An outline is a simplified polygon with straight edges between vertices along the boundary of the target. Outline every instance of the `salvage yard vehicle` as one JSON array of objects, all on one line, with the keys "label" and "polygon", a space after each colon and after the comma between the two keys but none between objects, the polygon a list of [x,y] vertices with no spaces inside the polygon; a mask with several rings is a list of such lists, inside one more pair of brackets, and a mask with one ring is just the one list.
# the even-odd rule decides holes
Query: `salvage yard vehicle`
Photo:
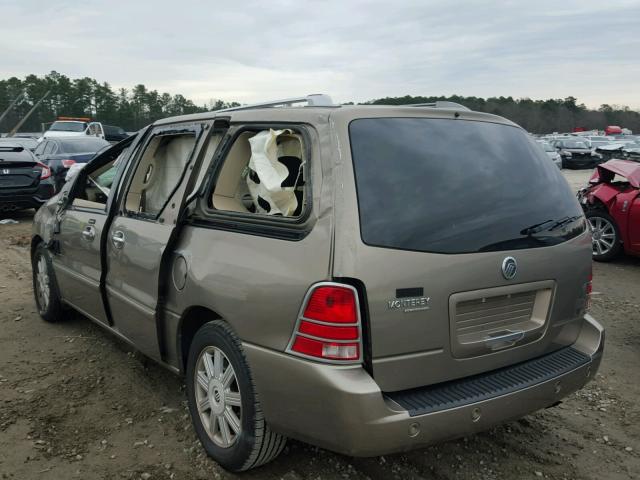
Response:
[{"label": "salvage yard vehicle", "polygon": [[537,140],[537,143],[541,146],[545,153],[550,159],[558,168],[562,168],[562,159],[560,155],[557,151],[549,142],[542,140]]},{"label": "salvage yard vehicle", "polygon": [[73,165],[79,163],[86,163],[95,157],[96,153],[111,144],[105,140],[94,137],[76,137],[68,138],[49,138],[41,142],[36,149],[34,153],[39,160],[50,168],[57,192],[59,191],[64,183],[68,169]]},{"label": "salvage yard vehicle", "polygon": [[103,126],[100,122],[91,121],[89,118],[59,117],[57,121],[53,122],[46,132],[44,132],[42,138],[44,139],[58,137],[80,137],[91,136],[105,139],[105,134]]},{"label": "salvage yard vehicle", "polygon": [[0,137],[0,146],[11,145],[16,145],[24,147],[25,149],[33,152],[38,145],[37,140],[33,138],[23,137],[18,137],[14,136],[12,137]]},{"label": "salvage yard vehicle", "polygon": [[614,159],[599,165],[590,180],[590,186],[580,191],[578,197],[584,210],[592,232],[593,259],[599,261],[609,261],[613,259],[623,251],[630,255],[640,256],[640,163],[627,160]]},{"label": "salvage yard vehicle", "polygon": [[69,182],[35,217],[31,250],[35,298],[40,315],[49,322],[65,319],[65,307],[74,308],[169,369],[185,375],[188,403],[195,430],[206,452],[228,470],[242,471],[275,459],[289,437],[352,456],[372,456],[411,449],[476,432],[554,404],[586,384],[598,371],[604,346],[604,329],[587,313],[591,284],[591,239],[581,207],[559,171],[523,129],[505,119],[446,102],[413,106],[335,106],[325,94],[160,120],[99,155]]},{"label": "salvage yard vehicle", "polygon": [[32,208],[38,208],[54,195],[54,188],[49,168],[36,160],[33,154],[21,145],[2,142],[0,146],[0,213]]},{"label": "salvage yard vehicle", "polygon": [[562,168],[579,168],[592,167],[598,164],[602,159],[602,154],[592,151],[588,144],[583,139],[575,138],[567,138],[553,141],[552,145],[556,148],[562,159]]}]

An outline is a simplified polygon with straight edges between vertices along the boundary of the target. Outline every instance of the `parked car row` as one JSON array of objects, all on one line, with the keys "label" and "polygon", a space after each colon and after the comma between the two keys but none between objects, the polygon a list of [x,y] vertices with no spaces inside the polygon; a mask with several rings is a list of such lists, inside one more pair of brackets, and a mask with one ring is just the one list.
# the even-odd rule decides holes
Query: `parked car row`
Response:
[{"label": "parked car row", "polygon": [[561,158],[562,168],[590,168],[614,158],[626,159],[640,161],[640,136],[628,134],[608,135],[591,135],[574,133],[572,134],[555,134],[539,136],[537,140],[540,144],[548,143],[557,151]]},{"label": "parked car row", "polygon": [[3,138],[0,142],[0,211],[11,211],[20,209],[37,208],[59,191],[65,183],[68,171],[73,167],[83,166],[92,159],[102,150],[110,146],[110,142],[97,137],[59,137],[47,138],[36,144],[33,152],[28,148],[29,144],[25,138]]}]

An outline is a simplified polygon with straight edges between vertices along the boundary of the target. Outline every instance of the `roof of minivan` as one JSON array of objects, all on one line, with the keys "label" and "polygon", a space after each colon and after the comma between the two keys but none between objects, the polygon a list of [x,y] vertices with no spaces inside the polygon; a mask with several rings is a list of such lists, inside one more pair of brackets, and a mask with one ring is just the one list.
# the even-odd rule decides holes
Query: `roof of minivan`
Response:
[{"label": "roof of minivan", "polygon": [[218,117],[229,118],[233,122],[269,121],[274,122],[288,122],[292,121],[309,123],[326,122],[329,117],[346,119],[359,118],[386,117],[404,117],[457,118],[462,119],[484,121],[516,126],[513,122],[496,115],[475,111],[445,108],[406,106],[378,105],[339,105],[337,106],[309,107],[277,107],[255,108],[239,110],[214,111],[173,117],[157,120],[153,125],[162,125],[181,122],[194,122],[206,120]]}]

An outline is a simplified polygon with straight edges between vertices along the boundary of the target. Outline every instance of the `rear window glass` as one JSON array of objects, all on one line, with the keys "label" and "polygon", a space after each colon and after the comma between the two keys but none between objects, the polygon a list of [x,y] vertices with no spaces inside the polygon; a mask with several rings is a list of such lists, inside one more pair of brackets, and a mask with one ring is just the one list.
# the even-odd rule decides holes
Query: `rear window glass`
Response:
[{"label": "rear window glass", "polygon": [[557,168],[527,134],[519,128],[486,122],[419,118],[377,118],[353,120],[349,128],[352,154],[355,170],[362,240],[369,245],[392,248],[441,253],[462,253],[529,248],[553,245],[576,236],[586,229],[580,206]]},{"label": "rear window glass", "polygon": [[110,144],[106,141],[98,138],[87,138],[83,139],[77,139],[66,141],[60,141],[60,145],[61,153],[92,153],[96,152],[105,146]]}]

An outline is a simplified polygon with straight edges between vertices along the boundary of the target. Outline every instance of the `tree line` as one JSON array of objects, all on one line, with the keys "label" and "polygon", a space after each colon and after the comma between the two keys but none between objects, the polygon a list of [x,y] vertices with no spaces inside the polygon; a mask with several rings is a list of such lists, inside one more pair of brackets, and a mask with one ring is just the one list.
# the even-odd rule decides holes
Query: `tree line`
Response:
[{"label": "tree line", "polygon": [[[20,101],[7,115],[0,126],[0,131],[8,131],[49,91],[48,96],[19,130],[26,132],[40,132],[44,123],[51,122],[59,116],[73,116],[90,117],[105,124],[118,125],[128,131],[134,131],[158,119],[171,116],[210,111],[240,105],[236,102],[225,102],[221,100],[211,100],[205,105],[197,105],[180,94],[160,93],[139,84],[130,89],[123,88],[115,89],[105,82],[101,83],[89,77],[74,79],[53,71],[46,76],[29,75],[23,79],[13,77],[0,81],[0,115],[15,98],[24,93]],[[597,110],[588,108],[572,96],[562,99],[533,100],[528,98],[498,97],[486,98],[455,96],[410,96],[381,98],[369,101],[364,104],[397,105],[434,102],[444,100],[462,104],[473,110],[495,114],[508,118],[534,133],[567,132],[578,126],[588,129],[602,129],[608,125],[618,125],[640,133],[640,113],[624,106],[602,104]]]},{"label": "tree line", "polygon": [[498,97],[485,98],[453,95],[448,97],[442,96],[423,97],[419,96],[390,97],[373,100],[366,104],[393,105],[399,105],[425,103],[431,103],[437,101],[449,101],[459,103],[473,110],[495,114],[510,119],[532,133],[568,132],[579,126],[588,130],[597,129],[602,130],[609,125],[616,125],[630,129],[635,133],[640,133],[640,112],[632,110],[626,106],[622,106],[603,104],[596,110],[588,108],[574,97],[570,96],[564,99],[533,100],[528,98]]},{"label": "tree line", "polygon": [[18,104],[9,112],[0,126],[0,131],[7,132],[16,125],[19,121],[46,93],[50,92],[35,112],[29,117],[20,130],[24,132],[40,132],[43,123],[52,122],[59,116],[88,117],[106,124],[120,126],[128,131],[135,131],[163,117],[210,111],[240,105],[236,103],[227,103],[220,100],[211,100],[208,105],[199,106],[180,94],[160,93],[156,90],[150,90],[141,83],[129,90],[125,88],[115,89],[105,82],[101,83],[89,77],[73,79],[54,71],[42,77],[29,75],[23,79],[13,77],[0,81],[0,116],[15,98],[24,93]]}]

